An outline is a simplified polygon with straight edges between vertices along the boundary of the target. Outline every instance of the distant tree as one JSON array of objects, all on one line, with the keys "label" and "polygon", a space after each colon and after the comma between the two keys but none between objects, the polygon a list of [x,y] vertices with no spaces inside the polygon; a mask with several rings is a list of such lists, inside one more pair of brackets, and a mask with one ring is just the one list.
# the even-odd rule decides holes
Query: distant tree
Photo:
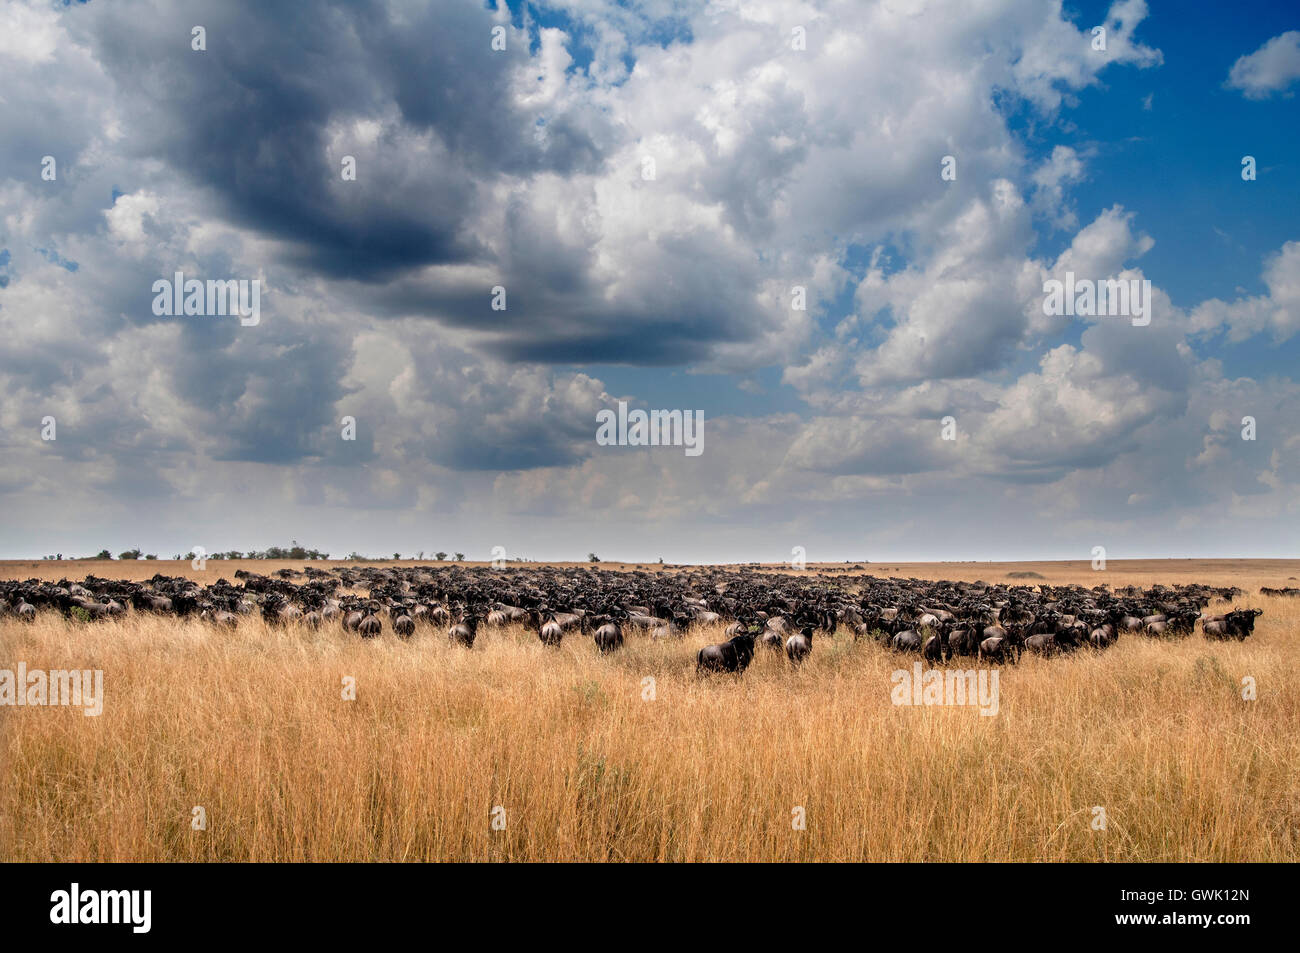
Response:
[{"label": "distant tree", "polygon": [[421,550],[417,552],[416,556],[417,560],[424,560],[424,551]]},{"label": "distant tree", "polygon": [[157,554],[148,554],[143,557],[147,560],[157,560],[158,558]]},{"label": "distant tree", "polygon": [[93,558],[101,560],[111,560],[113,557],[111,553],[107,549],[103,549]]},{"label": "distant tree", "polygon": [[441,561],[445,560],[448,554],[445,552],[436,552],[435,555],[436,560]]},{"label": "distant tree", "polygon": [[594,563],[600,562],[599,557],[593,552],[588,554],[588,561]]},{"label": "distant tree", "polygon": [[660,565],[664,565],[664,560],[662,556],[658,558],[658,562]]},{"label": "distant tree", "polygon": [[135,549],[125,551],[119,554],[119,559],[124,560],[139,560],[143,554],[141,550],[137,548]]},{"label": "distant tree", "polygon": [[400,557],[400,553],[396,552],[393,555],[393,559],[396,560],[400,560],[401,556]]},{"label": "distant tree", "polygon": [[463,561],[465,557],[464,553],[455,553],[455,561]]}]

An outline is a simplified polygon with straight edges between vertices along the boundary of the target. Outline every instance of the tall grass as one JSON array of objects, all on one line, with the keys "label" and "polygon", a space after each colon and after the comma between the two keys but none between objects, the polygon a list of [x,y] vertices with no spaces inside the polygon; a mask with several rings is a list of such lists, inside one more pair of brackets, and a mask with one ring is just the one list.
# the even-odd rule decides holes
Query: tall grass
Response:
[{"label": "tall grass", "polygon": [[[198,622],[136,614],[113,622],[80,624],[47,613],[32,624],[0,622],[0,667],[99,668],[105,672],[105,713],[91,718],[71,708],[0,708],[0,860],[1139,860],[1294,861],[1300,857],[1300,714],[1296,686],[1300,601],[1253,596],[1237,601],[1266,610],[1247,643],[1157,642],[1129,635],[1107,653],[1025,661],[1000,671],[1000,714],[985,718],[974,708],[894,707],[889,673],[914,661],[846,636],[819,640],[802,670],[762,651],[744,677],[695,678],[692,658],[698,646],[721,639],[720,626],[668,645],[632,635],[623,651],[601,658],[588,638],[571,637],[553,651],[520,628],[484,629],[470,652],[427,627],[408,642],[268,627],[256,618],[227,633]],[[1241,699],[1242,677],[1256,679],[1258,700]],[[193,807],[206,808],[207,830],[190,829]],[[341,698],[343,676],[356,678],[356,701]],[[1106,830],[1092,830],[1097,806],[1106,811]],[[794,808],[803,807],[806,829],[793,827]],[[496,807],[504,808],[504,830],[491,826]]]}]

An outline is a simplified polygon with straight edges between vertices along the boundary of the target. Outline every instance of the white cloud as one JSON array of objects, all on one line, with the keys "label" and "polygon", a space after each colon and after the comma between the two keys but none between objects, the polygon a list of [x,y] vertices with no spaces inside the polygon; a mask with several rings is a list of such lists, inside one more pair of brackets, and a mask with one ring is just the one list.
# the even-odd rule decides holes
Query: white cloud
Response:
[{"label": "white cloud", "polygon": [[1232,66],[1225,84],[1228,88],[1240,89],[1247,99],[1264,99],[1277,92],[1286,91],[1295,80],[1300,77],[1300,31],[1288,31],[1271,39],[1253,53],[1240,57]]},{"label": "white cloud", "polygon": [[1227,328],[1229,340],[1238,341],[1268,331],[1275,341],[1285,341],[1300,331],[1300,241],[1288,242],[1265,262],[1262,278],[1267,288],[1267,294],[1242,297],[1230,302],[1213,299],[1196,306],[1190,314],[1190,330],[1199,333],[1208,333]]}]

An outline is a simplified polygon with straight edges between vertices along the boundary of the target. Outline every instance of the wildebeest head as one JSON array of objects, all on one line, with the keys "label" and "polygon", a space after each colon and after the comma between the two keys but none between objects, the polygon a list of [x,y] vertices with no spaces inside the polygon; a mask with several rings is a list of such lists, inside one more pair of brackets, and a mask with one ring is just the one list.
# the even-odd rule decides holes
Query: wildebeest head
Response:
[{"label": "wildebeest head", "polygon": [[1239,609],[1228,613],[1225,618],[1232,626],[1238,628],[1247,634],[1253,632],[1254,623],[1256,618],[1264,613],[1261,609]]}]

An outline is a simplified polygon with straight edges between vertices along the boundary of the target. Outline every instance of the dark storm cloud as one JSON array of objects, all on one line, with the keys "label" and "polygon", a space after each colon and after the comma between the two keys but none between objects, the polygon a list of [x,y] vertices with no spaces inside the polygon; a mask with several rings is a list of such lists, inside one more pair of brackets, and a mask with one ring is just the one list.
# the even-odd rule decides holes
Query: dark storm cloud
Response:
[{"label": "dark storm cloud", "polygon": [[[512,72],[528,55],[519,39],[503,53],[490,50],[492,14],[473,4],[429,4],[407,9],[367,1],[340,6],[247,2],[179,6],[115,5],[87,18],[88,40],[117,87],[131,130],[130,146],[138,155],[154,157],[216,194],[228,219],[294,245],[290,259],[323,275],[379,280],[418,266],[474,260],[484,252],[463,230],[474,209],[474,187],[500,173],[550,170],[563,173],[599,164],[599,151],[588,133],[563,115],[550,121],[545,148],[532,136],[534,118],[515,110],[508,86]],[[367,144],[347,132],[360,119],[380,122],[379,140]],[[190,30],[196,24],[206,28],[207,51],[191,50]],[[358,159],[357,181],[341,180],[342,156]]]},{"label": "dark storm cloud", "polygon": [[413,335],[403,341],[416,371],[390,408],[374,407],[366,411],[392,421],[400,415],[398,448],[403,459],[428,461],[455,471],[508,471],[572,465],[589,455],[594,445],[596,411],[608,402],[599,381],[580,373],[560,382],[537,370],[511,369],[499,364],[485,364],[459,348],[434,345]]},{"label": "dark storm cloud", "polygon": [[[774,321],[754,305],[754,287],[770,278],[749,247],[719,248],[717,231],[684,222],[620,248],[627,272],[610,295],[608,270],[597,278],[595,251],[605,228],[644,227],[588,206],[587,218],[602,225],[568,235],[557,219],[569,196],[539,206],[528,189],[541,176],[573,177],[600,172],[623,133],[592,96],[522,106],[516,73],[546,68],[528,49],[527,34],[512,28],[506,52],[491,50],[492,12],[473,4],[390,5],[370,1],[335,7],[245,2],[177,7],[140,2],[126,9],[84,11],[73,21],[114,83],[127,134],[121,147],[199,185],[205,212],[283,243],[279,262],[307,276],[354,281],[356,308],[366,314],[431,318],[444,326],[487,332],[483,346],[493,357],[516,362],[608,361],[657,366],[698,362],[717,344],[756,340]],[[722,181],[697,182],[696,189],[719,190],[733,224],[765,230],[771,192],[803,154],[801,148],[778,153],[765,144]],[[110,291],[110,313],[139,323],[152,321],[139,280]],[[799,108],[798,99],[778,90],[769,115],[746,132],[755,143],[766,143]],[[498,282],[513,295],[510,312],[488,311],[490,288]],[[206,52],[192,51],[189,32],[196,23],[206,28]],[[343,155],[356,157],[357,179],[345,182],[340,175]],[[500,210],[491,189],[507,179],[514,191]],[[485,246],[483,225],[501,216],[500,238]],[[483,281],[429,267],[468,265]],[[641,184],[645,203],[661,201],[657,189]],[[582,202],[594,203],[594,192],[578,189]],[[173,263],[159,259],[160,274],[169,274]]]},{"label": "dark storm cloud", "polygon": [[[310,456],[329,456],[341,441],[331,409],[347,392],[342,382],[352,356],[346,336],[313,333],[304,325],[286,321],[246,329],[228,319],[202,318],[185,323],[170,367],[173,392],[204,414],[204,438],[213,441],[215,459],[289,464]],[[369,431],[360,431],[347,456],[350,462],[364,462],[374,455]]]},{"label": "dark storm cloud", "polygon": [[[394,281],[381,287],[362,284],[350,289],[356,307],[381,315],[433,317],[445,326],[481,333],[480,348],[490,355],[510,362],[565,363],[613,363],[643,366],[669,366],[704,362],[716,344],[754,339],[773,325],[773,315],[757,306],[754,290],[772,276],[749,250],[721,249],[713,235],[703,231],[684,231],[635,248],[635,265],[620,275],[620,293],[612,298],[588,274],[586,248],[560,247],[543,232],[521,226],[512,230],[507,254],[489,281],[462,279],[432,282],[422,277]],[[499,283],[507,292],[507,309],[492,310],[492,287]]]}]

